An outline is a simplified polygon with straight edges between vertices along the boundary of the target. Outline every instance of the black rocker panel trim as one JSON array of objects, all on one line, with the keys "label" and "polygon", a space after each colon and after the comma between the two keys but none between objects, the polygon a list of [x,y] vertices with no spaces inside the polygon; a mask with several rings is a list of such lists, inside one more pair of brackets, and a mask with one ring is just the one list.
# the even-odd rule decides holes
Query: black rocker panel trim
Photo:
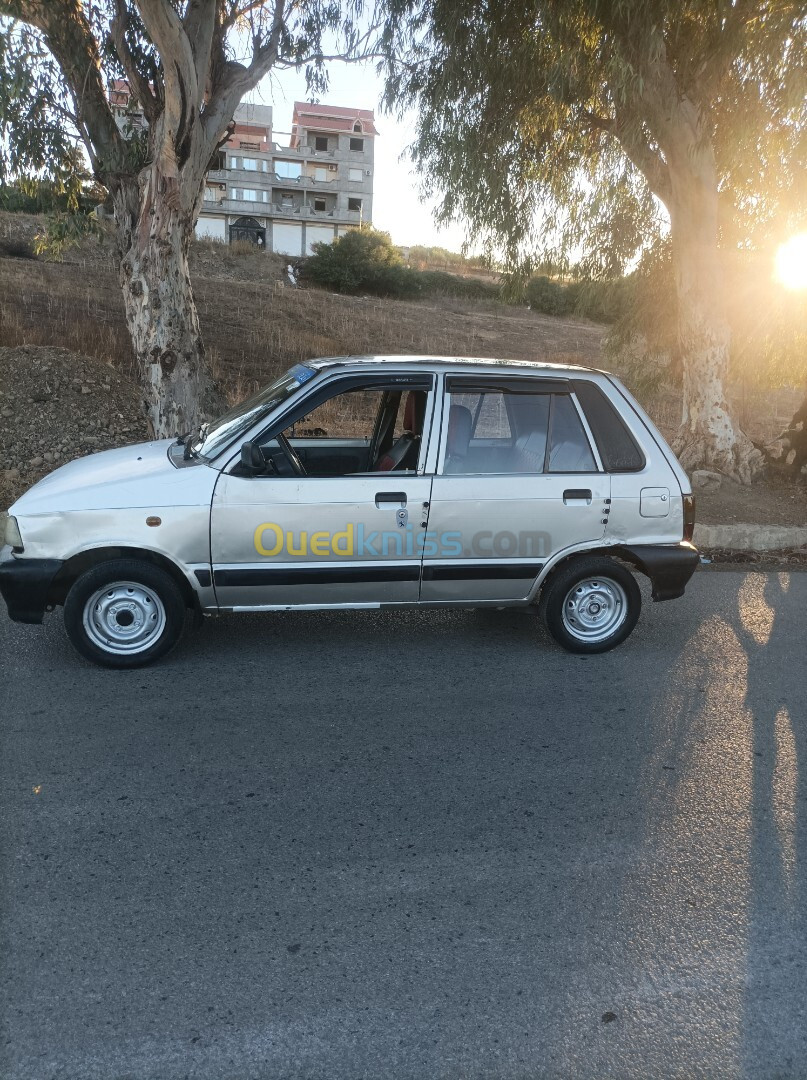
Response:
[{"label": "black rocker panel trim", "polygon": [[423,577],[424,581],[516,579],[533,579],[543,570],[543,564],[522,564],[487,562],[485,563],[464,563],[433,566],[424,562]]},{"label": "black rocker panel trim", "polygon": [[283,585],[327,584],[370,582],[417,582],[420,577],[420,562],[395,566],[339,567],[309,567],[296,569],[292,566],[280,567],[254,567],[218,569],[214,571],[214,584],[219,587]]}]

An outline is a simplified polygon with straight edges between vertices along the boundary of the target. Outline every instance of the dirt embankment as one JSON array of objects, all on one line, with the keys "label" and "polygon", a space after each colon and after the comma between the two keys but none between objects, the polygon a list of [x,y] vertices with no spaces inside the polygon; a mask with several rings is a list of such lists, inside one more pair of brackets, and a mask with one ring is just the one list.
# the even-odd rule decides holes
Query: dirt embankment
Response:
[{"label": "dirt embankment", "polygon": [[48,472],[69,460],[93,452],[143,440],[148,437],[148,430],[135,385],[103,361],[57,348],[23,346],[15,348],[0,348],[0,510],[4,509],[24,490]]}]

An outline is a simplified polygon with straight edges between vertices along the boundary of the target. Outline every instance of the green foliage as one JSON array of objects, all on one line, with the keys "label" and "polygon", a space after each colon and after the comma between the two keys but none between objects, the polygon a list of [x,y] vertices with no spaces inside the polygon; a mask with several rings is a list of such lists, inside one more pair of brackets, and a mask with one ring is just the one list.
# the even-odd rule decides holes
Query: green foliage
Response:
[{"label": "green foliage", "polygon": [[500,289],[498,285],[470,277],[466,277],[436,270],[416,271],[422,296],[448,296],[467,299],[479,299],[496,300],[500,299]]},{"label": "green foliage", "polygon": [[807,142],[807,22],[803,5],[754,0],[722,5],[706,0],[537,0],[529,4],[512,0],[378,0],[384,16],[388,106],[419,111],[413,154],[424,176],[424,192],[441,197],[438,221],[467,221],[471,238],[489,254],[529,273],[537,260],[549,259],[563,272],[573,250],[585,277],[617,278],[666,229],[662,201],[671,202],[668,160],[677,153],[669,118],[687,102],[695,143],[713,147],[718,184],[728,208],[723,238],[747,237],[757,229],[790,229],[807,209],[807,189],[803,183]]},{"label": "green foliage", "polygon": [[392,243],[388,234],[368,227],[350,231],[332,243],[314,244],[313,254],[304,264],[302,274],[304,278],[320,286],[334,289],[342,293],[370,293],[375,295],[411,298],[420,295],[416,272],[403,265],[399,251]]},{"label": "green foliage", "polygon": [[393,245],[388,234],[368,227],[357,230],[352,230],[332,243],[314,244],[314,253],[302,266],[302,278],[319,286],[350,294],[367,293],[373,295],[403,299],[415,299],[433,296],[498,299],[498,286],[440,271],[419,271],[404,265],[398,248]]},{"label": "green foliage", "polygon": [[48,183],[42,199],[61,199],[66,205],[77,205],[82,179],[82,159],[62,114],[66,103],[56,67],[40,35],[23,23],[0,18],[0,198],[9,196],[8,185],[15,184],[17,199],[37,201],[37,185],[44,179]]},{"label": "green foliage", "polygon": [[575,285],[555,281],[544,275],[539,275],[530,279],[525,291],[525,299],[532,309],[538,312],[554,316],[567,316],[574,313],[577,300],[577,289]]}]

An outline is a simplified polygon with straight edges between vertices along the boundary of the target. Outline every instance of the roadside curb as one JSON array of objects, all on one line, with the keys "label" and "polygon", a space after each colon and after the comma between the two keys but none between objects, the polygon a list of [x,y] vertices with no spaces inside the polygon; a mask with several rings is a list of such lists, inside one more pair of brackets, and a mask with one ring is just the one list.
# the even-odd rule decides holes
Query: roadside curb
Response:
[{"label": "roadside curb", "polygon": [[731,525],[709,525],[696,523],[693,542],[697,548],[706,550],[713,549],[760,552],[790,550],[807,547],[807,526],[760,525],[743,523]]}]

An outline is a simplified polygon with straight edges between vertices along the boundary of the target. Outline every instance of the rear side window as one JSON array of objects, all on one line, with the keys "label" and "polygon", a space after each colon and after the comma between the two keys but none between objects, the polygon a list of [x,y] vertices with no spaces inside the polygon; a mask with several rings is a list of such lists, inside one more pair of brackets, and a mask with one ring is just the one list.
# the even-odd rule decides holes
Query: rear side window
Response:
[{"label": "rear side window", "polygon": [[645,459],[642,451],[610,400],[596,384],[581,380],[574,380],[574,389],[596,442],[605,470],[609,472],[633,472],[642,470],[645,465]]},{"label": "rear side window", "polygon": [[536,381],[531,385],[524,380],[512,380],[512,392],[504,385],[481,387],[459,381],[449,380],[449,403],[444,474],[484,475],[595,472],[597,468],[584,428],[568,390],[553,393]]}]

